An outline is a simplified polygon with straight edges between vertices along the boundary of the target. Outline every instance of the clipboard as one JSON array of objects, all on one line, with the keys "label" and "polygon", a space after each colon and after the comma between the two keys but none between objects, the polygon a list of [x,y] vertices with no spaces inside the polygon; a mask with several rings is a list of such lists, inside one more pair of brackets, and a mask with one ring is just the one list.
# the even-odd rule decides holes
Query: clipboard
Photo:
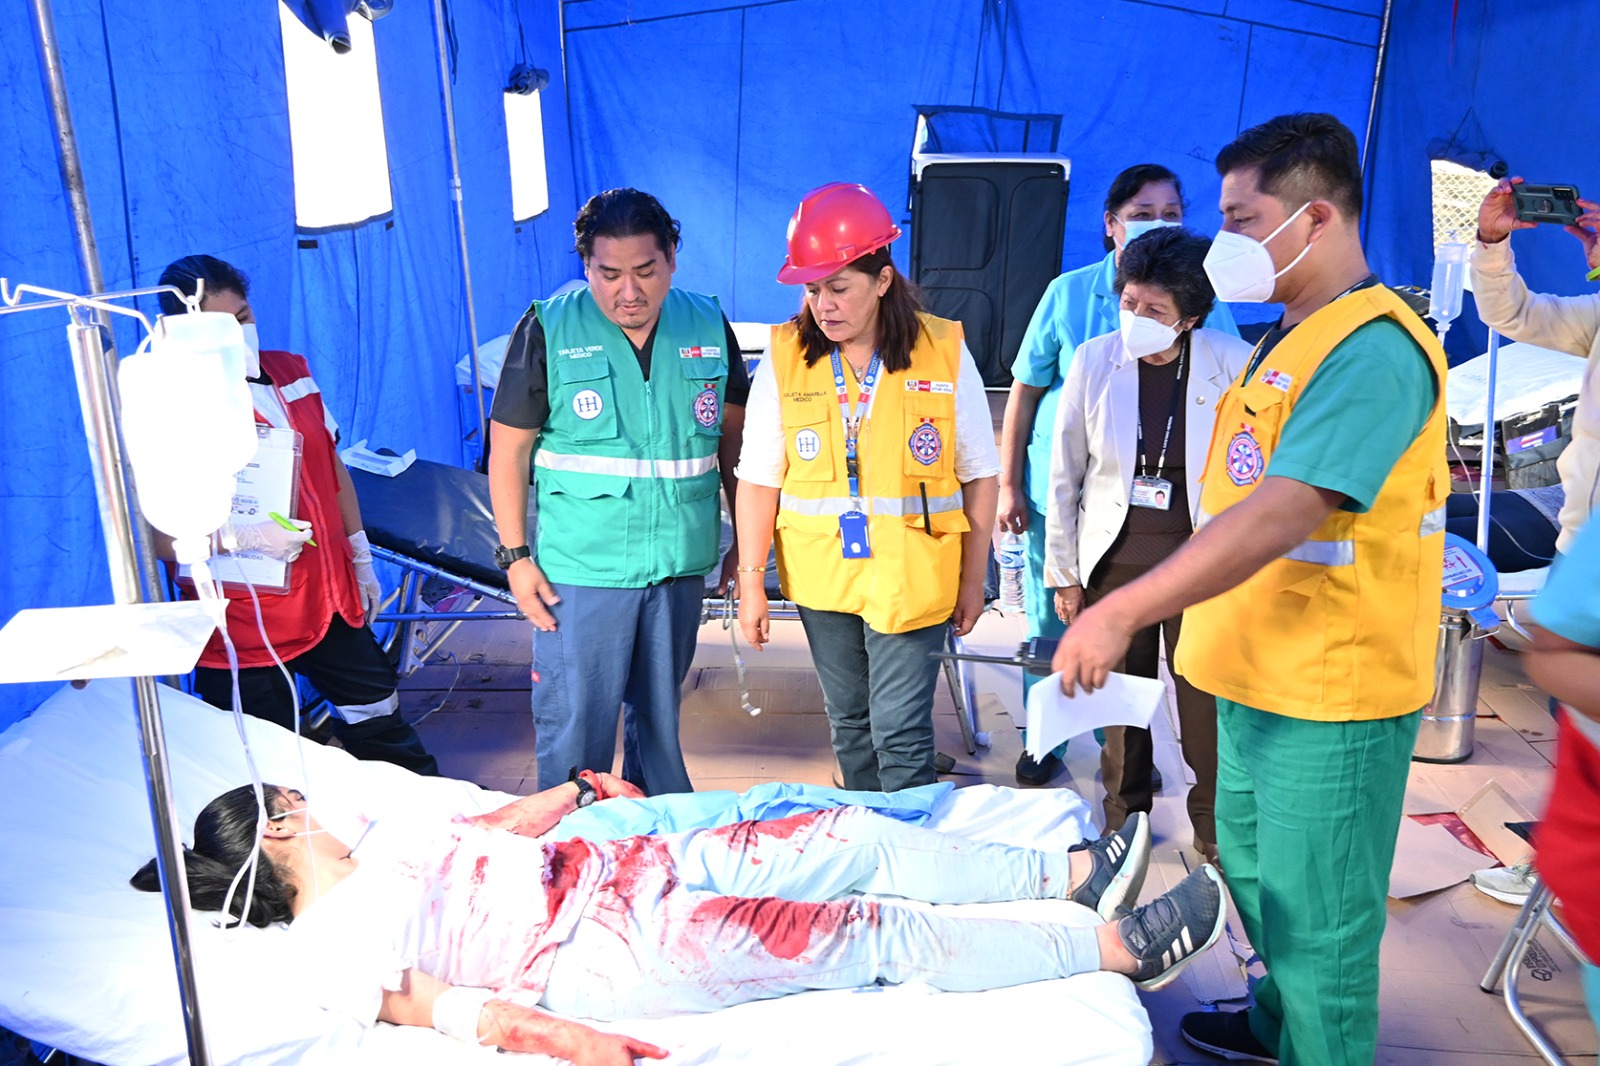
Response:
[{"label": "clipboard", "polygon": [[[230,519],[237,527],[272,520],[269,515],[274,512],[292,519],[296,517],[302,458],[302,436],[296,431],[257,425],[258,447],[250,462],[238,472]],[[289,591],[293,564],[253,551],[218,552],[209,562],[212,576],[222,583],[225,591],[246,595],[251,587],[258,593],[285,594]]]}]

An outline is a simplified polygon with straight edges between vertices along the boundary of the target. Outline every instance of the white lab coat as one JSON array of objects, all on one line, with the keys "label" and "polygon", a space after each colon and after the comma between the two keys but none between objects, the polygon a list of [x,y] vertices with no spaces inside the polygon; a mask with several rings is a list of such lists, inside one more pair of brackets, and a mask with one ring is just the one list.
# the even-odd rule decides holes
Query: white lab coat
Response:
[{"label": "white lab coat", "polygon": [[[1050,589],[1084,585],[1119,533],[1126,517],[1137,462],[1138,362],[1124,350],[1119,332],[1091,338],[1077,349],[1063,384],[1056,417],[1045,550],[1044,585]],[[1201,476],[1210,444],[1217,401],[1246,365],[1253,349],[1244,340],[1210,329],[1193,330],[1190,357],[1193,365],[1185,369],[1185,474],[1192,522],[1198,518]]]}]

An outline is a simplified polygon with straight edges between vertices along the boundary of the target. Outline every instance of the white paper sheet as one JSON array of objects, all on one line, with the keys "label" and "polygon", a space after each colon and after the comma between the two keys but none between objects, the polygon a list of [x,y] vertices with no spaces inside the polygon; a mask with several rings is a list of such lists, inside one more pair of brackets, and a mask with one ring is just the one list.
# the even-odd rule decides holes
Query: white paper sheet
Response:
[{"label": "white paper sheet", "polygon": [[1080,690],[1073,698],[1066,698],[1061,691],[1059,673],[1054,673],[1031,688],[1027,702],[1027,751],[1036,759],[1040,759],[1063,741],[1099,728],[1121,725],[1147,728],[1165,696],[1165,685],[1156,679],[1111,673],[1102,689],[1086,694]]}]

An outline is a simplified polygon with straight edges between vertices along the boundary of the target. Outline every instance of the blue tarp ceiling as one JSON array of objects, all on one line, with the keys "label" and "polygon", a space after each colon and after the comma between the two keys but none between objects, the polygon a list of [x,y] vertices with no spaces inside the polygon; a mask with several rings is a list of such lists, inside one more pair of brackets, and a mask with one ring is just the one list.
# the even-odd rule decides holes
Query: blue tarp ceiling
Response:
[{"label": "blue tarp ceiling", "polygon": [[[805,190],[829,180],[860,180],[903,208],[918,104],[1059,117],[1059,151],[1074,160],[1063,266],[1099,257],[1100,202],[1111,175],[1133,162],[1163,162],[1183,176],[1196,228],[1216,228],[1214,153],[1243,127],[1289,109],[1331,110],[1363,138],[1369,128],[1384,0],[892,0],[860,5],[827,0],[455,0],[447,6],[456,54],[454,87],[480,341],[507,331],[530,299],[579,274],[569,220],[589,193],[627,183],[654,191],[685,224],[678,284],[718,295],[733,318],[774,321],[793,312],[796,294],[774,283],[788,214]],[[402,0],[375,27],[395,210],[358,228],[297,234],[279,23],[272,5],[53,0],[105,278],[112,289],[150,283],[171,258],[201,250],[232,260],[250,274],[263,344],[307,353],[348,441],[363,438],[452,463],[471,456],[452,368],[467,343],[431,2]],[[1502,158],[1531,179],[1594,185],[1593,156],[1567,116],[1591,112],[1595,93],[1580,38],[1549,29],[1579,18],[1579,0],[1540,5],[1394,3],[1368,161],[1367,242],[1372,262],[1389,282],[1426,284],[1432,253],[1427,143],[1470,129],[1468,149]],[[0,620],[21,608],[109,601],[96,509],[63,333],[64,318],[43,313],[0,318],[0,551]],[[0,214],[0,276],[73,291],[83,287],[27,3],[6,0],[0,7],[0,159],[7,160],[6,207]],[[527,223],[513,224],[500,92],[519,61],[552,71],[543,101],[551,210]],[[1517,236],[1519,260],[1535,289],[1583,292],[1581,260],[1571,237],[1544,231]],[[41,689],[0,689],[0,727],[38,703]],[[995,125],[974,119],[964,151],[989,148]],[[1469,310],[1458,344],[1483,343]]]}]

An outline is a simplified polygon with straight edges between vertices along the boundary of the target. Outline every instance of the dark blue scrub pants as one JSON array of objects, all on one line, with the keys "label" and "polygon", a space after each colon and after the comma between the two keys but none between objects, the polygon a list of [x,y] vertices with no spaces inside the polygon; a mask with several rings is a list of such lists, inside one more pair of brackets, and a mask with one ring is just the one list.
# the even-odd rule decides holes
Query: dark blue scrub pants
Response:
[{"label": "dark blue scrub pants", "polygon": [[537,781],[540,791],[567,781],[570,768],[612,771],[619,711],[624,711],[624,756],[622,776],[650,795],[692,791],[679,742],[679,710],[682,685],[694,655],[705,582],[696,575],[630,589],[553,584],[561,602],[550,608],[558,626],[554,632],[534,631],[532,661],[532,711],[536,732]]}]

